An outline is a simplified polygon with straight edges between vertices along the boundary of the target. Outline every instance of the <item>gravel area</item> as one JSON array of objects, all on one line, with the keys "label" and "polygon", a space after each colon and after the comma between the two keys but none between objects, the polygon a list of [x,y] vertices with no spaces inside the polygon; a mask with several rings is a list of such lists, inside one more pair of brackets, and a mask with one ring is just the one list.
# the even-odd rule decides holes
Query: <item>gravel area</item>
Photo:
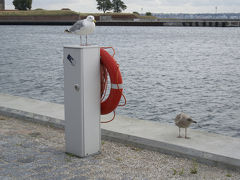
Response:
[{"label": "gravel area", "polygon": [[0,179],[25,179],[67,179],[76,180],[95,179],[99,180],[110,179],[142,179],[146,180],[151,179],[200,179],[213,179],[220,180],[233,179],[240,180],[240,172],[204,165],[194,161],[182,158],[179,158],[123,144],[110,141],[102,141],[102,150],[101,154],[96,155],[83,158],[79,158],[71,155],[65,154],[64,130],[58,129],[11,118],[0,116]]}]

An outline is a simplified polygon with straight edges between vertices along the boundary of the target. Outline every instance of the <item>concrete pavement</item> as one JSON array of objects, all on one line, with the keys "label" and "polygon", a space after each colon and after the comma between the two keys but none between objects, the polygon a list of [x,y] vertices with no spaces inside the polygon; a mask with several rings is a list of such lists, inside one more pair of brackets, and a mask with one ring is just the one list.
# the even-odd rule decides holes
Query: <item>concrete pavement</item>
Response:
[{"label": "concrete pavement", "polygon": [[[223,166],[229,168],[240,169],[240,138],[235,138],[206,132],[202,131],[189,129],[188,133],[191,139],[177,138],[178,132],[178,128],[172,125],[149,121],[136,119],[120,116],[116,116],[116,118],[113,122],[105,124],[101,124],[102,133],[102,137],[106,139],[112,139],[126,143],[133,144],[137,146],[158,151],[161,152],[189,158],[196,159],[201,162],[219,166]],[[22,97],[0,94],[0,113],[4,115],[25,119],[58,127],[63,128],[65,123],[64,118],[64,106],[60,104],[51,103]],[[111,115],[101,117],[102,121],[111,119]]]}]

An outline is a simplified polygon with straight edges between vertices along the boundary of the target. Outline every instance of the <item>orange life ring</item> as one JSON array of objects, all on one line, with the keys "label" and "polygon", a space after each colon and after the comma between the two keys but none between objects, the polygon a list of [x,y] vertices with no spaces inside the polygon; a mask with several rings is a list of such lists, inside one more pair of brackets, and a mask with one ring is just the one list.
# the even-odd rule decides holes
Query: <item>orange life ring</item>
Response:
[{"label": "orange life ring", "polygon": [[111,85],[111,89],[108,98],[101,103],[101,113],[102,115],[107,114],[115,110],[119,103],[122,95],[122,79],[118,64],[117,63],[115,59],[105,50],[102,48],[100,48],[100,60],[106,69],[110,77]]}]

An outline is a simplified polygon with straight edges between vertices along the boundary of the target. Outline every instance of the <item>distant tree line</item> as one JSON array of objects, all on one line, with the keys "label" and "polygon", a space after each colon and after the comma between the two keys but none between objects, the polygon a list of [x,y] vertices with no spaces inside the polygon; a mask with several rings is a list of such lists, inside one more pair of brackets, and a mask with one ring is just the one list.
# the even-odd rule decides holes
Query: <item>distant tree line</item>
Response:
[{"label": "distant tree line", "polygon": [[107,11],[113,10],[113,12],[117,12],[118,13],[124,11],[127,7],[123,1],[119,0],[96,0],[97,2],[97,9],[100,10],[101,10],[105,13]]},{"label": "distant tree line", "polygon": [[32,7],[32,0],[13,0],[13,4],[15,7],[15,9],[22,10],[30,10]]},{"label": "distant tree line", "polygon": [[152,13],[150,12],[146,12],[146,14],[144,15],[148,16],[152,16]]},{"label": "distant tree line", "polygon": [[[121,0],[96,0],[97,2],[97,8],[98,10],[102,10],[105,14],[106,11],[113,10],[113,12],[119,12],[117,13],[124,11],[127,7],[123,1]],[[22,10],[30,10],[32,7],[32,0],[13,0],[13,4],[15,7],[15,9]]]}]

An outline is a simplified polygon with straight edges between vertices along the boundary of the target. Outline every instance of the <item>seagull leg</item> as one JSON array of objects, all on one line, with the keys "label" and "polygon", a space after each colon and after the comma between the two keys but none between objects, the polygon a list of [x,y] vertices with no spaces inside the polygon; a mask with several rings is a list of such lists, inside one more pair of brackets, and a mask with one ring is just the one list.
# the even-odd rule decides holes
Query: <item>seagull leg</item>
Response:
[{"label": "seagull leg", "polygon": [[179,129],[179,136],[176,137],[178,138],[182,138],[182,136],[180,134],[180,127]]},{"label": "seagull leg", "polygon": [[80,47],[82,44],[82,38],[80,34]]},{"label": "seagull leg", "polygon": [[86,36],[86,47],[87,45],[87,34]]},{"label": "seagull leg", "polygon": [[187,137],[187,128],[185,128],[185,139],[190,139],[190,137]]}]

